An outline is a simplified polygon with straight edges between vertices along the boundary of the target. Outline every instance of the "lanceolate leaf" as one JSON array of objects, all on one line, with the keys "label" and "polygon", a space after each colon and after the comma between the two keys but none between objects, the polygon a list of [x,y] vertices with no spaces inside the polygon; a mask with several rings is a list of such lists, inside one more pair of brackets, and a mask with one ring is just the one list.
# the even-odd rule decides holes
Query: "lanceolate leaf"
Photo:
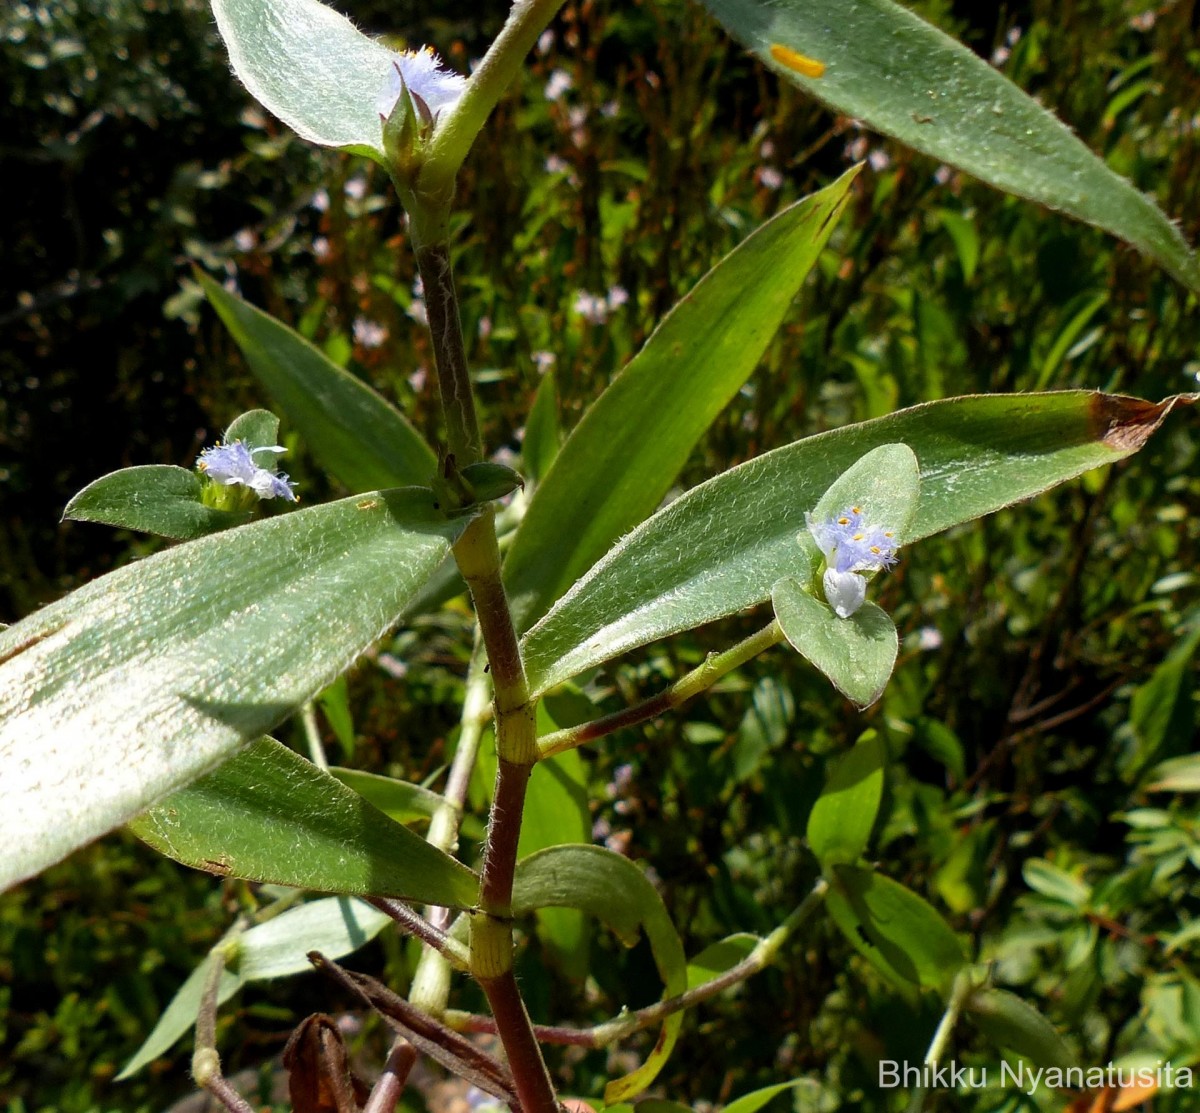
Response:
[{"label": "lanceolate leaf", "polygon": [[[628,947],[636,942],[639,929],[645,932],[668,997],[682,993],[687,987],[687,965],[680,938],[655,888],[631,861],[603,848],[589,845],[560,845],[535,853],[518,864],[514,880],[513,910],[518,915],[548,907],[577,908],[606,922]],[[605,1104],[628,1100],[651,1084],[673,1049],[683,1017],[680,1011],[665,1019],[660,1035],[648,1060],[631,1073],[606,1085]]]},{"label": "lanceolate leaf", "polygon": [[365,384],[331,362],[323,353],[286,325],[222,288],[206,275],[197,274],[208,298],[238,345],[251,368],[282,413],[289,418],[319,462],[353,491],[428,483],[436,468],[436,458],[430,448],[396,408]]},{"label": "lanceolate leaf", "polygon": [[742,464],[689,491],[628,535],[575,585],[522,641],[531,688],[536,693],[644,643],[714,620],[765,600],[780,578],[808,575],[807,558],[797,563],[805,517],[836,478],[870,450],[886,443],[905,443],[918,455],[921,483],[918,510],[907,538],[910,542],[999,509],[1138,450],[1175,405],[1194,402],[1196,395],[1174,396],[1159,404],[1094,392],[1074,391],[1036,395],[967,397],[934,402],[805,439]]},{"label": "lanceolate leaf", "polygon": [[131,827],[138,836],[165,855],[190,866],[222,875],[340,894],[388,896],[463,910],[477,903],[477,876],[456,860],[390,818],[332,776],[270,738],[263,738],[212,772],[170,796],[133,821]]},{"label": "lanceolate leaf", "polygon": [[639,353],[591,407],[560,450],[547,475],[536,488],[505,564],[505,579],[521,628],[531,625],[572,582],[607,551],[613,541],[654,511],[670,488],[700,437],[753,372],[836,224],[857,171],[850,171],[829,187],[788,208],[751,235],[703,278],[664,320]]},{"label": "lanceolate leaf", "polygon": [[212,7],[235,73],[257,100],[302,137],[320,145],[345,148],[383,162],[382,127],[377,104],[389,72],[391,54],[386,47],[358,31],[345,17],[316,0],[212,0]]},{"label": "lanceolate leaf", "polygon": [[466,521],[448,522],[433,508],[431,491],[406,489],[364,495],[292,513],[182,545],[104,576],[0,633],[0,765],[4,770],[0,811],[0,889],[33,874],[202,775],[267,731],[323,688],[394,622],[399,612],[445,555]]},{"label": "lanceolate leaf", "polygon": [[[281,977],[313,971],[306,954],[314,949],[333,959],[358,950],[392,922],[390,917],[359,900],[340,897],[312,901],[286,911],[238,935],[234,962],[226,964],[218,990],[218,1006],[233,996],[247,982]],[[196,1022],[208,959],[197,968],[178,991],[139,1050],[116,1078],[120,1080],[129,1077],[153,1060],[165,1054]],[[228,936],[217,947],[225,948]]]},{"label": "lanceolate leaf", "polygon": [[[874,128],[1001,189],[1041,203],[1106,230],[1139,248],[1189,287],[1200,290],[1200,263],[1170,220],[1133,185],[1113,172],[1060,121],[969,49],[891,0],[703,0],[707,8],[733,35],[779,73],[840,114],[861,120]],[[823,63],[821,76],[803,76],[776,45]]]}]

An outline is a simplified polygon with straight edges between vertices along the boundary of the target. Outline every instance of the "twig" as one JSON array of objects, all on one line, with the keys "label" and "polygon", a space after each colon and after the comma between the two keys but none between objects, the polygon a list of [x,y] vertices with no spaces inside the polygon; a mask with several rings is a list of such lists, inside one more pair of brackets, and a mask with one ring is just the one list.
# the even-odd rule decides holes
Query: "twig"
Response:
[{"label": "twig", "polygon": [[769,648],[783,641],[785,636],[775,620],[764,628],[721,653],[709,654],[705,661],[663,691],[633,706],[578,726],[567,728],[542,736],[538,741],[538,748],[543,758],[577,747],[619,730],[654,718],[681,705],[713,685],[716,681]]},{"label": "twig", "polygon": [[195,1029],[195,1048],[192,1060],[192,1073],[197,1085],[211,1093],[232,1113],[254,1113],[252,1107],[228,1082],[222,1074],[219,1055],[216,1050],[216,1018],[220,980],[225,967],[226,949],[218,945],[210,954]]},{"label": "twig", "polygon": [[461,943],[451,938],[442,930],[408,906],[394,899],[378,897],[367,897],[366,901],[395,920],[401,928],[444,956],[451,966],[463,972],[469,971],[469,953]]},{"label": "twig", "polygon": [[513,1078],[505,1066],[439,1021],[423,1013],[397,994],[370,977],[349,971],[314,951],[307,955],[314,966],[380,1014],[417,1049],[485,1092],[508,1102],[516,1102],[518,1098]]},{"label": "twig", "polygon": [[[632,1012],[627,1012],[599,1025],[584,1029],[561,1026],[533,1026],[538,1040],[549,1044],[582,1046],[592,1048],[604,1047],[626,1037],[636,1031],[653,1026],[672,1014],[699,1004],[738,984],[771,965],[787,938],[810,917],[824,899],[829,885],[824,879],[818,879],[808,896],[771,935],[760,941],[746,958],[710,980],[683,993]],[[495,1018],[448,1010],[444,1018],[448,1026],[459,1031],[475,1033],[497,1033],[497,1022]]]}]

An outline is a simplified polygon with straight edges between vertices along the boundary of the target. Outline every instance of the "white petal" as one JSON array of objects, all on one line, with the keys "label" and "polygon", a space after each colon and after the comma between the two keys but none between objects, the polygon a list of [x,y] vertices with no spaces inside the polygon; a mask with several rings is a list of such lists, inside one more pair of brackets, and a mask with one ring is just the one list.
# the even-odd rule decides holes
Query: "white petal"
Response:
[{"label": "white petal", "polygon": [[851,572],[838,572],[833,569],[827,569],[823,577],[823,585],[827,601],[840,618],[848,618],[858,610],[865,600],[867,582],[863,577]]}]

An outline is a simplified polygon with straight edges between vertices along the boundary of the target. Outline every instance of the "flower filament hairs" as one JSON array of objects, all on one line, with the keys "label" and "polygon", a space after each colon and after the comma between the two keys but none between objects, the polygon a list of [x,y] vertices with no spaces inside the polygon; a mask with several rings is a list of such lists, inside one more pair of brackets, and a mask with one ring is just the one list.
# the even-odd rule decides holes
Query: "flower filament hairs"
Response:
[{"label": "flower filament hairs", "polygon": [[197,469],[210,480],[223,486],[241,485],[249,489],[261,499],[282,498],[288,501],[296,501],[294,486],[286,474],[277,473],[274,469],[260,466],[254,461],[254,453],[280,454],[286,451],[282,446],[264,446],[251,448],[242,441],[237,440],[227,444],[220,444],[204,449],[197,460]]},{"label": "flower filament hairs", "polygon": [[442,110],[452,107],[461,96],[466,86],[466,78],[445,67],[431,46],[420,49],[393,53],[378,97],[377,106],[380,116],[386,120],[391,116],[403,90],[407,89],[416,111],[427,126],[432,124]]},{"label": "flower filament hairs", "polygon": [[897,561],[896,555],[897,545],[894,532],[879,525],[869,525],[860,507],[852,506],[832,517],[818,521],[810,514],[805,517],[809,530],[827,563],[822,582],[827,601],[839,617],[848,618],[861,607],[865,599],[867,581],[862,573],[873,573],[892,567]]}]

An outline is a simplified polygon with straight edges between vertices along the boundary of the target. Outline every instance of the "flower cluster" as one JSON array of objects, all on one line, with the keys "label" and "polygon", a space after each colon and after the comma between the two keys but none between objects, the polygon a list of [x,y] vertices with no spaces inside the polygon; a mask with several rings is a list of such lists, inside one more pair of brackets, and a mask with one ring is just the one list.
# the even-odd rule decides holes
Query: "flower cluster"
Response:
[{"label": "flower cluster", "polygon": [[452,107],[463,93],[466,83],[465,77],[444,67],[440,59],[430,46],[417,50],[405,51],[393,54],[377,103],[379,114],[386,119],[391,116],[403,88],[407,88],[418,110],[427,108],[429,117],[434,118],[444,109]]},{"label": "flower cluster", "polygon": [[197,468],[212,481],[225,486],[241,485],[254,492],[260,499],[283,498],[289,501],[296,501],[293,485],[286,475],[255,464],[253,453],[282,453],[287,450],[280,446],[268,446],[251,449],[241,440],[204,449],[197,460]]},{"label": "flower cluster", "polygon": [[893,566],[897,560],[895,555],[897,547],[894,532],[877,525],[868,525],[859,507],[849,507],[840,514],[822,521],[815,521],[811,515],[805,515],[809,530],[826,561],[823,585],[827,601],[839,617],[846,618],[854,614],[864,602],[867,582],[862,573],[873,573]]}]

